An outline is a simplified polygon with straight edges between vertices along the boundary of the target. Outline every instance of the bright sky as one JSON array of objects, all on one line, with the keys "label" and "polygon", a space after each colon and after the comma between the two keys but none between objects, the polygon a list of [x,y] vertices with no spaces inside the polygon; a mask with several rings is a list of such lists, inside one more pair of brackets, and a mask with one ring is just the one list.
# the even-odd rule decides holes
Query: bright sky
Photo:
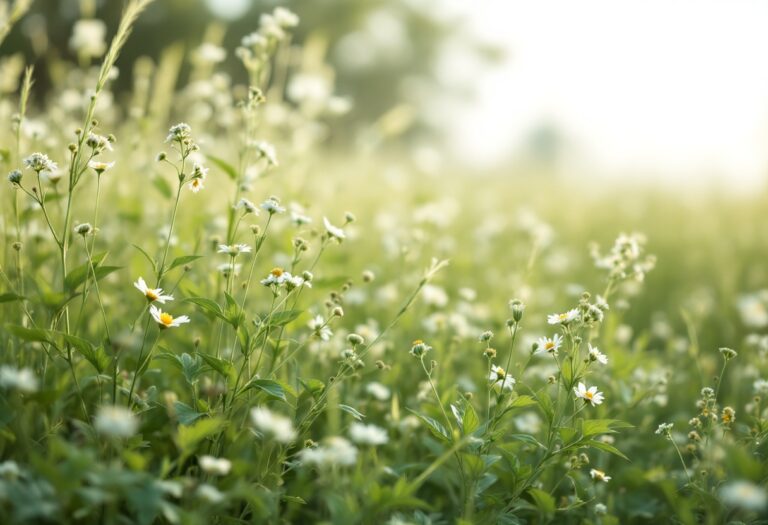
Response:
[{"label": "bright sky", "polygon": [[455,142],[468,158],[493,161],[506,156],[524,143],[533,128],[544,121],[557,125],[575,149],[585,169],[604,175],[645,172],[651,176],[688,182],[695,180],[737,180],[751,186],[768,177],[768,2],[757,0],[714,1],[700,0],[545,0],[529,1],[507,0],[443,0],[451,11],[465,12],[478,35],[503,46],[509,57],[499,70],[481,76],[477,84],[480,98],[460,111],[452,128]]}]

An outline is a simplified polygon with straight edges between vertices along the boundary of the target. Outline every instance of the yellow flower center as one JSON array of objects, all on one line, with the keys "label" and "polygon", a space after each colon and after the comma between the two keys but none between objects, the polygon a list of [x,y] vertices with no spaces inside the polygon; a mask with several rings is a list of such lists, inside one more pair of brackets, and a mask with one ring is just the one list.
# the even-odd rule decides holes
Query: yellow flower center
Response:
[{"label": "yellow flower center", "polygon": [[162,324],[166,326],[171,326],[173,322],[173,316],[166,312],[162,312],[159,317]]},{"label": "yellow flower center", "polygon": [[561,313],[563,314],[559,314],[559,320],[562,321],[566,320],[568,318],[568,314],[566,313]]},{"label": "yellow flower center", "polygon": [[555,346],[554,342],[552,341],[547,341],[545,344],[545,349],[548,351],[554,348]]},{"label": "yellow flower center", "polygon": [[415,345],[423,344],[423,340],[419,339],[413,340],[412,345],[416,346]]},{"label": "yellow flower center", "polygon": [[504,379],[506,375],[506,374],[505,370],[499,367],[499,368],[496,369],[496,374],[498,379]]},{"label": "yellow flower center", "polygon": [[153,301],[157,300],[159,296],[155,291],[151,289],[147,289],[145,294],[147,298],[149,301]]},{"label": "yellow flower center", "polygon": [[279,277],[283,275],[284,271],[282,268],[276,267],[271,270],[271,275],[275,277]]},{"label": "yellow flower center", "polygon": [[584,394],[584,397],[589,400],[592,400],[594,395],[592,392],[588,391],[587,390]]}]

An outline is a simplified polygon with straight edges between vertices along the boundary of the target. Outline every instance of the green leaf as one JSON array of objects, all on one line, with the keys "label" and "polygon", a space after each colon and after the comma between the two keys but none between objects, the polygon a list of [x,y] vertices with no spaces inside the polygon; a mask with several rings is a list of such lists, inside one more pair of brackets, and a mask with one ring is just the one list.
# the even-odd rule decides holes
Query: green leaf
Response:
[{"label": "green leaf", "polygon": [[537,488],[530,488],[528,491],[529,496],[532,498],[535,505],[541,512],[547,515],[555,514],[556,508],[555,499],[547,492]]},{"label": "green leaf", "polygon": [[287,400],[283,386],[277,381],[265,379],[253,379],[244,387],[243,391],[253,388],[260,390],[266,393],[270,396],[281,400],[287,402]]},{"label": "green leaf", "polygon": [[284,310],[286,311],[275,312],[270,316],[266,318],[266,320],[270,326],[281,326],[286,325],[291,322],[298,318],[303,312],[302,310]]},{"label": "green leaf", "polygon": [[97,346],[86,340],[73,335],[60,332],[53,332],[60,337],[68,344],[77,350],[99,373],[103,373],[109,366],[111,361],[105,350],[102,346]]},{"label": "green leaf", "polygon": [[237,373],[233,365],[227,361],[209,354],[200,353],[196,354],[209,366],[229,381],[229,385],[233,385],[236,380]]},{"label": "green leaf", "polygon": [[90,268],[91,264],[97,269],[107,256],[108,252],[105,252],[95,255],[91,259],[91,263],[86,263],[74,268],[68,272],[64,282],[67,289],[74,290],[87,279],[85,278],[90,275]]},{"label": "green leaf", "polygon": [[183,425],[189,426],[197,420],[205,415],[205,414],[197,412],[197,411],[188,405],[177,400],[174,404],[175,411],[177,420]]},{"label": "green leaf", "polygon": [[538,404],[548,421],[552,422],[554,415],[554,409],[551,398],[549,396],[546,392],[540,392],[536,398],[535,398]]},{"label": "green leaf", "polygon": [[620,420],[610,419],[588,419],[586,420],[580,420],[581,426],[581,432],[584,437],[607,433],[615,433],[616,429],[625,428],[632,428],[633,425]]},{"label": "green leaf", "polygon": [[170,199],[173,195],[173,191],[170,186],[165,179],[161,176],[155,176],[152,180],[153,185],[166,199]]},{"label": "green leaf", "polygon": [[534,446],[538,448],[546,449],[546,447],[532,436],[527,434],[512,434],[506,437],[508,439],[516,441],[520,441]]},{"label": "green leaf", "polygon": [[185,256],[181,256],[174,259],[165,271],[167,272],[179,266],[185,265],[198,259],[204,257],[200,255],[187,255]]},{"label": "green leaf", "polygon": [[311,378],[300,378],[299,381],[304,386],[305,390],[309,392],[313,398],[320,394],[325,388],[325,383],[319,379]]},{"label": "green leaf", "polygon": [[224,160],[218,157],[210,155],[206,155],[206,158],[212,163],[219,168],[225,173],[233,180],[237,180],[238,176],[236,169],[230,164]]},{"label": "green leaf", "polygon": [[468,401],[466,403],[462,427],[462,431],[464,435],[468,435],[473,433],[474,431],[478,429],[480,425],[480,421],[473,406]]},{"label": "green leaf", "polygon": [[226,321],[226,317],[221,307],[213,300],[202,297],[192,297],[185,299],[186,302],[190,302],[200,307],[204,311]]},{"label": "green leaf", "polygon": [[6,325],[6,330],[20,339],[33,342],[39,342],[52,343],[52,334],[47,330],[32,328],[28,328],[17,325]]},{"label": "green leaf", "polygon": [[131,245],[138,250],[141,254],[143,254],[152,267],[153,271],[156,272],[156,263],[152,257],[142,248],[135,244]]},{"label": "green leaf", "polygon": [[87,263],[72,270],[72,272],[68,272],[65,282],[67,288],[74,291],[76,289],[85,282],[89,275],[92,277],[94,273],[97,280],[101,280],[108,275],[123,268],[120,266],[95,266],[92,275],[89,263]]},{"label": "green leaf", "polygon": [[227,303],[227,308],[225,314],[228,322],[236,329],[242,324],[245,318],[245,314],[235,299],[230,294],[225,292],[225,296]]},{"label": "green leaf", "polygon": [[352,407],[348,405],[342,404],[338,404],[338,408],[347,413],[351,415],[359,421],[362,421],[366,416],[358,411]]},{"label": "green leaf", "polygon": [[612,454],[622,458],[628,461],[630,461],[628,457],[615,447],[607,443],[595,440],[588,440],[585,444],[592,447]]},{"label": "green leaf", "polygon": [[411,409],[407,409],[412,413],[424,422],[428,427],[434,436],[443,441],[447,442],[451,442],[451,437],[447,430],[441,423],[434,419]]},{"label": "green leaf", "polygon": [[3,293],[5,294],[0,294],[0,303],[11,302],[25,299],[25,297],[14,293]]},{"label": "green leaf", "polygon": [[215,418],[206,418],[197,421],[190,426],[179,426],[175,441],[181,453],[182,457],[186,457],[192,454],[200,443],[204,440],[219,433],[227,423],[226,420]]}]

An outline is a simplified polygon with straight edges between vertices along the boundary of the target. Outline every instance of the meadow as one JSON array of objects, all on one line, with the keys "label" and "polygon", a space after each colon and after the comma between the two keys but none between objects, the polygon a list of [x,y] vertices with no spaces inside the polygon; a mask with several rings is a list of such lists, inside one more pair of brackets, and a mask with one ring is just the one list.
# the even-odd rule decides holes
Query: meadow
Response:
[{"label": "meadow", "polygon": [[[768,363],[768,192],[664,191],[641,185],[604,185],[516,170],[478,174],[422,163],[391,138],[400,130],[397,111],[373,124],[360,139],[342,150],[329,146],[335,119],[356,107],[317,83],[328,71],[289,38],[300,19],[283,7],[267,13],[235,51],[203,44],[184,55],[171,49],[157,62],[136,60],[130,95],[115,96],[110,89],[120,66],[120,51],[148,1],[129,1],[118,31],[102,44],[84,27],[80,63],[58,63],[55,88],[45,97],[35,97],[36,70],[13,56],[0,55],[3,82],[0,106],[0,154],[6,178],[0,190],[2,246],[0,278],[0,523],[256,523],[517,524],[768,523]],[[235,53],[248,75],[249,85],[236,84],[216,69],[222,53]],[[24,15],[24,1],[7,14],[0,38]],[[190,83],[176,86],[179,61],[190,63]]]}]

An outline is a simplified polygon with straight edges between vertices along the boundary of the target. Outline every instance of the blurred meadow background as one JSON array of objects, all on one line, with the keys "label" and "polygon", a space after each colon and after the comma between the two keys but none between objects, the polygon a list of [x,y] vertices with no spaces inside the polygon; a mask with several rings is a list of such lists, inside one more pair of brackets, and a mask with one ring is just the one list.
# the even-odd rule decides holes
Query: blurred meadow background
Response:
[{"label": "blurred meadow background", "polygon": [[0,2],[0,157],[5,177],[0,194],[0,523],[256,523],[519,524],[768,523],[768,362],[768,70],[762,65],[768,45],[765,2],[492,2],[392,0],[21,0]]}]

